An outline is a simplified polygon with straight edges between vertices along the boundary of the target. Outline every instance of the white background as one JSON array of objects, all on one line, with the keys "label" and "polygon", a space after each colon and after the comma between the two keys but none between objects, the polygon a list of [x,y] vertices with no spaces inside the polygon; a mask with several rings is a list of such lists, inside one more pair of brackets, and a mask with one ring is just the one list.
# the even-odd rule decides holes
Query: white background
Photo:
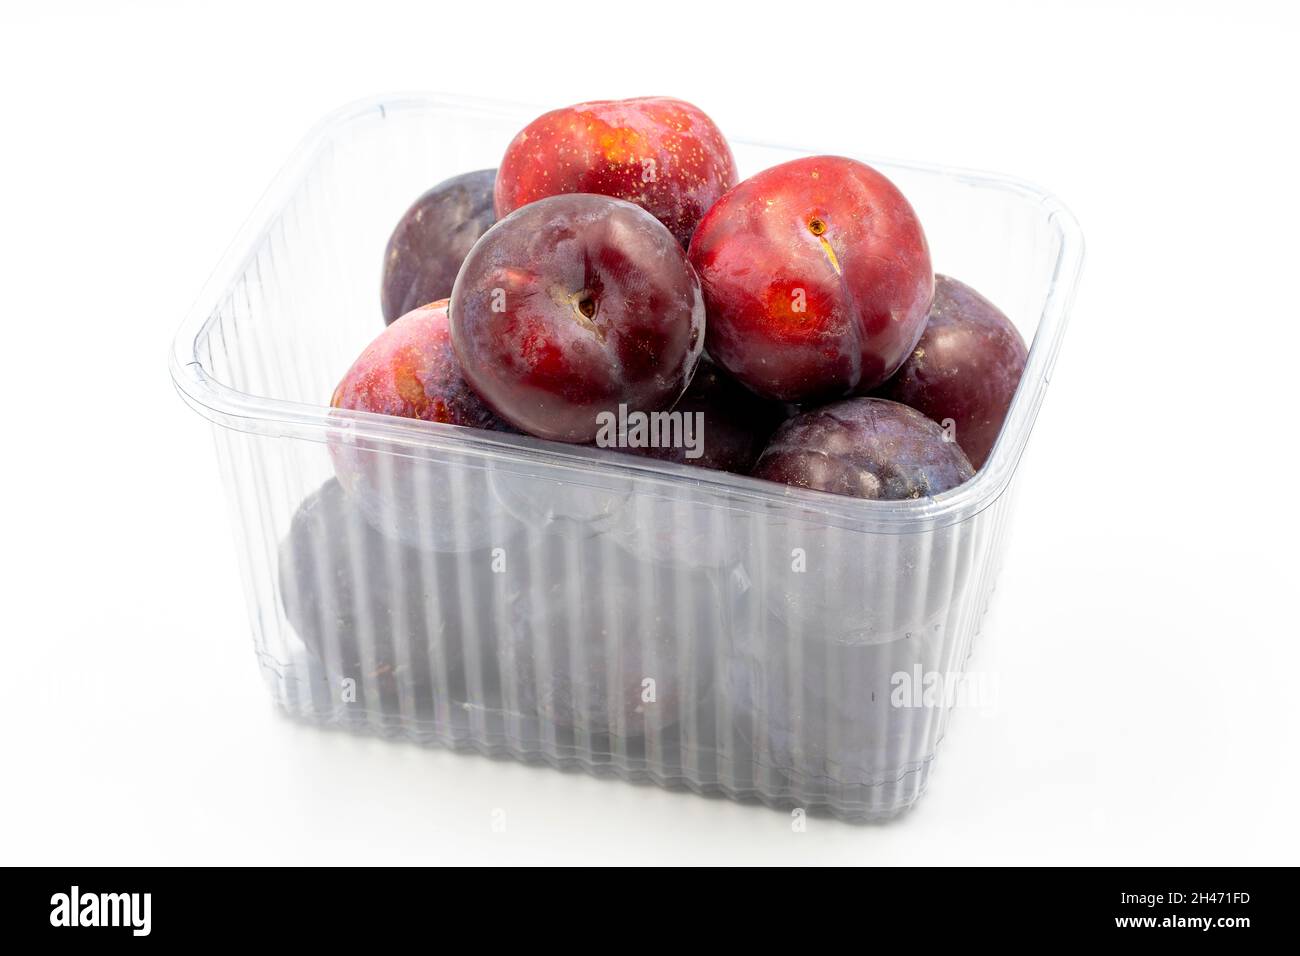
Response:
[{"label": "white background", "polygon": [[[0,15],[0,501],[0,648],[0,862],[45,864],[462,862],[969,863],[1300,863],[1297,575],[1297,194],[1300,19],[1282,4],[887,4],[443,3],[406,4],[5,4]],[[972,667],[999,675],[997,706],[957,712],[926,797],[902,820],[862,829],[815,817],[802,834],[778,811],[308,729],[275,714],[256,670],[209,430],[174,394],[164,366],[169,338],[231,237],[298,138],[326,111],[365,94],[420,89],[552,102],[664,93],[696,101],[726,128],[782,142],[852,144],[864,152],[1009,172],[1050,187],[1077,213],[1089,252],[1070,331],[1024,464],[1018,515],[1002,579]],[[506,811],[506,832],[492,832],[492,809]]]}]

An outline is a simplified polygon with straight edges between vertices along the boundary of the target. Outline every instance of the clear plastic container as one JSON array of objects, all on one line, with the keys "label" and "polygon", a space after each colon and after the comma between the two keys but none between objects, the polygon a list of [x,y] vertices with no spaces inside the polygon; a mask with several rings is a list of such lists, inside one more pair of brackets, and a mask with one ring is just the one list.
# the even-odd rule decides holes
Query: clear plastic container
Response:
[{"label": "clear plastic container", "polygon": [[[170,370],[183,399],[213,424],[237,539],[257,660],[279,706],[304,719],[424,742],[862,819],[888,817],[920,796],[951,711],[949,696],[930,706],[896,706],[897,676],[961,671],[994,584],[1010,511],[1013,477],[1057,355],[1082,257],[1078,225],[1060,203],[1037,189],[1003,177],[867,159],[893,179],[921,215],[937,269],[971,284],[1003,308],[1032,343],[1027,368],[996,449],[973,481],[931,499],[891,502],[856,500],[602,450],[326,408],[332,390],[361,349],[382,329],[378,281],[388,234],[414,196],[449,175],[496,165],[511,135],[541,110],[442,96],[398,96],[368,101],[337,111],[308,136],[262,200],[176,335]],[[733,141],[742,176],[809,152]],[[334,477],[335,456],[347,455],[361,479],[345,493]]]}]

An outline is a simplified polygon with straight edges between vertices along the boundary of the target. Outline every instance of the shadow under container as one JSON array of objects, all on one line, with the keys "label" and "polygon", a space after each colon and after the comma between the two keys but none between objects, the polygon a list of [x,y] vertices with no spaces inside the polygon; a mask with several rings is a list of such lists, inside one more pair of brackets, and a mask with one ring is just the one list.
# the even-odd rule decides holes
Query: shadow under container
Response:
[{"label": "shadow under container", "polygon": [[[1011,508],[1013,479],[1060,344],[1083,252],[1077,225],[1062,205],[1035,188],[998,176],[871,160],[907,194],[925,226],[936,268],[974,286],[1004,309],[1032,344],[1025,372],[996,448],[974,480],[934,498],[889,503],[851,499],[597,449],[327,408],[328,397],[357,354],[384,327],[378,292],[384,243],[411,199],[442,178],[496,164],[509,139],[537,110],[438,95],[367,100],[331,115],[308,136],[258,205],[176,337],[170,369],[183,399],[213,424],[258,661],[277,704],[292,715],[323,724],[815,811],[857,821],[887,817],[910,806],[922,793],[952,710],[950,696],[930,706],[898,706],[899,675],[960,673],[994,586]],[[810,152],[738,142],[732,144],[743,176]]]}]

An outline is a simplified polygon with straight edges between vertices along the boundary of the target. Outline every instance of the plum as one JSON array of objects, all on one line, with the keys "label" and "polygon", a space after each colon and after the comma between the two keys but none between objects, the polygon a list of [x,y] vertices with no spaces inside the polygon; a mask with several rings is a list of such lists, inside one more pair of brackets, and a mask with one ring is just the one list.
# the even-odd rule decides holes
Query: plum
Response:
[{"label": "plum", "polygon": [[870,391],[900,367],[922,333],[934,283],[926,237],[909,202],[886,177],[863,163],[842,157],[818,156],[788,162],[758,173],[725,195],[703,218],[690,244],[690,259],[701,279],[708,313],[706,348],[711,358],[753,391],[768,398],[789,402],[822,401]]},{"label": "plum", "polygon": [[[491,503],[486,496],[466,494],[464,477],[478,474],[445,454],[434,460],[409,453],[377,440],[359,441],[342,427],[330,437],[329,446],[338,479],[373,526],[384,535],[423,550],[456,551],[500,543],[501,527],[494,529]],[[493,431],[515,432],[476,395],[463,378],[450,341],[446,300],[416,309],[383,330],[354,363],[336,389],[330,404],[335,407]]]},{"label": "plum", "polygon": [[700,709],[711,688],[710,648],[722,626],[716,585],[708,575],[659,575],[599,538],[550,533],[533,538],[533,552],[524,559],[528,576],[524,586],[513,586],[504,605],[497,640],[503,695],[522,715],[534,715],[561,730],[634,739],[671,729],[685,716]]},{"label": "plum", "polygon": [[474,244],[495,221],[493,193],[497,170],[487,169],[463,174],[444,181],[421,195],[404,214],[392,233],[385,252],[381,291],[381,302],[385,323],[391,324],[412,309],[450,296],[455,277],[465,257]]},{"label": "plum", "polygon": [[289,622],[328,678],[330,699],[317,709],[330,710],[342,702],[340,681],[355,680],[355,706],[364,711],[397,715],[404,696],[417,713],[429,714],[433,705],[434,673],[443,671],[444,685],[457,691],[463,686],[460,643],[447,637],[425,600],[418,555],[373,531],[337,481],[332,479],[305,499],[293,516],[288,534],[280,545],[278,564],[281,599]]},{"label": "plum", "polygon": [[703,358],[689,387],[673,409],[674,413],[700,416],[701,427],[694,431],[699,436],[697,457],[690,457],[691,449],[684,446],[625,448],[627,452],[668,461],[741,474],[749,473],[776,427],[787,417],[783,406],[763,400],[731,379],[712,362]]},{"label": "plum", "polygon": [[932,752],[942,731],[945,710],[940,707],[895,707],[898,675],[945,673],[956,667],[952,632],[943,619],[897,640],[881,643],[842,642],[804,627],[788,627],[771,618],[752,631],[732,631],[724,650],[721,681],[727,691],[737,739],[749,746],[737,748],[765,772],[786,774],[807,786],[807,778],[835,780],[845,799],[873,800],[873,793],[918,769],[903,762]]},{"label": "plum", "polygon": [[689,103],[665,97],[645,97],[616,101],[594,101],[548,112],[527,125],[509,144],[496,181],[495,204],[499,218],[540,198],[568,193],[596,193],[635,202],[658,218],[685,247],[702,216],[738,180],[733,154],[719,129],[707,115]]},{"label": "plum", "polygon": [[842,400],[791,418],[779,427],[754,468],[754,476],[791,485],[868,499],[895,500],[932,496],[953,488],[972,477],[975,472],[959,446],[949,439],[941,426],[911,407],[883,399],[866,397]]},{"label": "plum", "polygon": [[637,205],[603,196],[574,194],[544,198],[512,213],[486,233],[467,258],[457,278],[450,304],[451,338],[466,380],[497,414],[515,426],[538,437],[579,444],[594,441],[602,426],[602,415],[669,409],[689,385],[703,348],[705,312],[699,282],[680,245],[660,222]]},{"label": "plum", "polygon": [[914,407],[939,423],[949,422],[956,441],[976,470],[982,467],[995,443],[1025,367],[1028,351],[1022,337],[1006,315],[972,288],[953,278],[936,274],[935,296],[924,331],[914,350],[895,375],[879,390],[879,395]]},{"label": "plum", "polygon": [[495,414],[465,382],[452,347],[446,299],[416,308],[385,329],[359,356],[333,393],[330,406],[335,407],[492,430],[513,430]]}]

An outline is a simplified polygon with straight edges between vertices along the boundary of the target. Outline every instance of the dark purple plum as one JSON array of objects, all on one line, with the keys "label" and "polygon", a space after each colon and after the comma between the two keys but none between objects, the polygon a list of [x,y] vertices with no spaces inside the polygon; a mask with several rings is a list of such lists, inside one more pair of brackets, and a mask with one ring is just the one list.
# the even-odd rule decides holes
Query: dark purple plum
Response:
[{"label": "dark purple plum", "polygon": [[721,597],[712,578],[706,574],[676,577],[660,575],[595,536],[539,535],[532,538],[533,553],[522,560],[531,571],[526,587],[510,588],[496,634],[499,671],[519,713],[528,716],[534,714],[563,732],[568,730],[633,739],[669,729],[683,717],[700,709],[711,688],[710,643],[722,627]]},{"label": "dark purple plum", "polygon": [[655,217],[632,203],[592,194],[567,194],[542,199],[518,209],[489,230],[469,254],[457,278],[450,303],[451,339],[467,382],[504,420],[537,437],[572,443],[593,442],[602,427],[603,415],[668,410],[682,395],[693,376],[703,348],[705,312],[700,284],[678,241]]},{"label": "dark purple plum", "polygon": [[776,427],[787,417],[785,406],[762,399],[732,379],[708,358],[702,360],[688,389],[672,410],[676,413],[702,416],[702,432],[698,432],[698,457],[691,457],[689,448],[682,446],[665,447],[625,448],[631,453],[673,462],[741,474],[749,474]]},{"label": "dark purple plum", "polygon": [[394,230],[386,247],[381,290],[381,301],[385,323],[390,324],[411,310],[431,302],[449,297],[459,268],[474,244],[495,223],[494,196],[496,170],[488,169],[463,174],[444,181],[421,195],[405,213]]},{"label": "dark purple plum", "polygon": [[[407,695],[422,714],[432,708],[431,660],[453,675],[461,673],[461,653],[457,642],[445,640],[427,602],[410,600],[408,595],[423,595],[419,554],[389,540],[371,528],[337,481],[330,480],[304,500],[292,518],[288,534],[279,548],[279,584],[285,615],[327,677],[330,700],[320,706],[330,710],[342,702],[340,681],[355,680],[356,706],[362,711],[400,713],[399,696]],[[399,642],[405,642],[408,652],[399,654]]]},{"label": "dark purple plum", "polygon": [[982,467],[995,443],[1024,369],[1028,351],[1022,337],[1004,313],[972,288],[951,277],[936,275],[935,295],[924,332],[908,359],[878,394],[918,409],[936,422],[951,422],[951,432],[976,469]]},{"label": "dark purple plum", "polygon": [[952,488],[973,477],[974,470],[958,445],[947,437],[942,427],[913,408],[880,398],[856,398],[833,403],[789,419],[776,431],[753,471],[754,476],[801,487],[867,499],[898,500],[932,496]]}]

